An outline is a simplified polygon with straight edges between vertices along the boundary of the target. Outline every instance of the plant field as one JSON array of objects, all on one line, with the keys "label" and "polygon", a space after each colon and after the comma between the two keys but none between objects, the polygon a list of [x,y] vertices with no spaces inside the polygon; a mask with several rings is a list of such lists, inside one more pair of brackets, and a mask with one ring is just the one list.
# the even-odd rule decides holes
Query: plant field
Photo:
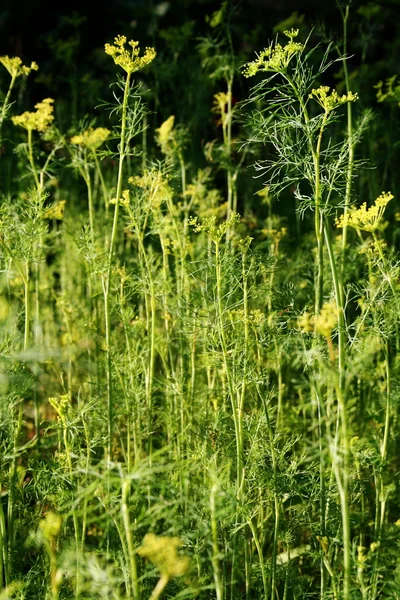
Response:
[{"label": "plant field", "polygon": [[[0,58],[0,600],[148,600],[180,598],[204,600],[355,600],[400,599],[399,400],[400,293],[398,140],[400,78],[367,61],[364,45],[351,42],[357,20],[373,32],[374,6],[334,5],[339,28],[333,37],[326,26],[311,27],[300,13],[291,13],[267,36],[241,37],[240,6],[225,2],[207,15],[205,35],[197,35],[194,21],[163,29],[144,41],[123,28],[96,50],[96,71],[79,79],[74,68],[74,39],[51,40],[53,57],[64,60],[70,76],[41,74],[42,65],[9,53]],[[67,23],[78,31],[81,23],[76,15]]]}]

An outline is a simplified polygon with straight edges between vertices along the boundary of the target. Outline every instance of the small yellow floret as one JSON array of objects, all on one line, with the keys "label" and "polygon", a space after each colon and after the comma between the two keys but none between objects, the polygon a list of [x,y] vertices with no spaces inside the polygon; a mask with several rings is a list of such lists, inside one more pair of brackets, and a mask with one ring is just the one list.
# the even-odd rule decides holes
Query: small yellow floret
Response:
[{"label": "small yellow floret", "polygon": [[128,73],[132,73],[141,69],[154,60],[156,54],[155,49],[151,47],[147,47],[142,57],[139,56],[140,51],[139,42],[132,40],[128,42],[132,49],[132,50],[125,49],[125,45],[127,40],[126,36],[120,35],[115,37],[114,44],[105,44],[105,52],[111,56],[112,56],[115,63],[120,66]]}]

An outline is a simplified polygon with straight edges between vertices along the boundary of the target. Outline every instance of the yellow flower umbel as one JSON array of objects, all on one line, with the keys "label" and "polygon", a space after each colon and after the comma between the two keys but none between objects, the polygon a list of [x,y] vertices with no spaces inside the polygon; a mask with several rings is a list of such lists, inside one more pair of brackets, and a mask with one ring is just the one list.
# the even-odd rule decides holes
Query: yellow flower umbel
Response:
[{"label": "yellow flower umbel", "polygon": [[314,319],[315,330],[321,335],[328,339],[331,335],[333,330],[337,324],[338,320],[338,313],[336,303],[332,302],[327,302],[329,303],[324,303],[318,315],[315,316]]},{"label": "yellow flower umbel", "polygon": [[183,576],[189,570],[189,557],[178,555],[178,550],[182,545],[181,540],[176,537],[158,536],[152,533],[145,535],[142,546],[136,551],[139,555],[145,557],[159,569],[161,577],[157,585],[151,595],[151,600],[157,600],[171,578]]},{"label": "yellow flower umbel", "polygon": [[62,220],[64,216],[64,213],[66,201],[65,200],[61,200],[55,204],[47,209],[43,215],[44,220],[45,219],[51,219]]},{"label": "yellow flower umbel", "polygon": [[338,322],[338,317],[339,317],[337,305],[335,302],[325,302],[321,308],[320,312],[316,315],[312,315],[306,311],[297,319],[297,325],[302,332],[307,333],[313,332],[318,335],[323,336],[326,340],[329,352],[330,360],[333,364],[335,360],[335,354],[332,339],[332,333]]},{"label": "yellow flower umbel", "polygon": [[20,115],[11,117],[14,124],[22,127],[29,131],[37,130],[35,131],[42,132],[46,130],[54,120],[53,112],[54,108],[52,105],[55,101],[49,97],[40,102],[35,105],[36,112],[25,112]]},{"label": "yellow flower umbel", "polygon": [[292,29],[283,33],[290,39],[284,47],[278,43],[273,46],[265,49],[257,55],[257,59],[246,64],[243,70],[244,77],[251,77],[255,75],[260,71],[281,72],[285,72],[293,57],[300,53],[304,49],[304,45],[302,43],[294,42],[294,38],[298,36],[299,30]]},{"label": "yellow flower umbel", "polygon": [[175,121],[175,116],[171,115],[167,120],[162,123],[160,127],[155,130],[157,135],[156,138],[156,143],[160,146],[161,150],[164,154],[168,154],[171,150],[174,144],[175,138],[173,134],[173,130]]},{"label": "yellow flower umbel", "polygon": [[70,399],[67,393],[56,397],[49,397],[48,400],[50,404],[56,411],[60,417],[62,421],[65,421],[69,405],[70,405]]},{"label": "yellow flower umbel", "polygon": [[379,81],[374,87],[377,91],[377,102],[383,102],[387,100],[397,102],[400,107],[400,83],[396,74],[386,79],[385,85],[383,81]]},{"label": "yellow flower umbel", "polygon": [[21,58],[17,57],[10,57],[7,55],[3,56],[0,56],[0,62],[7,70],[11,76],[13,80],[22,75],[28,76],[32,70],[37,71],[39,67],[36,62],[31,62],[31,66],[24,66]]},{"label": "yellow flower umbel", "polygon": [[158,209],[163,202],[166,202],[172,198],[173,193],[169,183],[169,177],[156,168],[149,169],[151,170],[147,170],[140,176],[132,176],[127,180],[133,185],[142,189],[148,199],[150,206],[154,209]]},{"label": "yellow flower umbel", "polygon": [[97,128],[90,128],[86,130],[81,134],[71,137],[71,143],[78,145],[84,148],[87,148],[94,152],[102,145],[109,136],[111,132],[106,128],[101,127]]},{"label": "yellow flower umbel", "polygon": [[22,65],[22,59],[18,57],[11,57],[7,56],[0,56],[0,62],[7,70],[11,76],[11,79],[8,90],[5,96],[0,113],[0,141],[1,139],[1,133],[2,125],[10,105],[9,106],[9,101],[14,84],[17,78],[23,75],[27,76],[33,70],[38,70],[38,65],[34,62],[31,63],[30,67]]},{"label": "yellow flower umbel", "polygon": [[379,226],[383,216],[386,206],[394,197],[390,192],[383,192],[375,201],[374,205],[367,209],[367,203],[363,203],[359,209],[341,216],[336,222],[337,227],[341,228],[347,226],[363,231],[374,233]]},{"label": "yellow flower umbel", "polygon": [[139,56],[140,53],[139,42],[131,40],[127,43],[131,46],[131,50],[124,48],[127,41],[126,36],[120,35],[115,37],[114,44],[105,44],[105,52],[113,57],[115,64],[120,66],[129,74],[141,69],[153,61],[156,55],[155,49],[151,47],[147,47],[142,57]]},{"label": "yellow flower umbel", "polygon": [[229,91],[228,93],[224,92],[220,92],[214,95],[214,101],[213,105],[212,112],[218,114],[222,118],[217,122],[224,127],[228,124],[229,117],[229,113],[228,108],[232,100],[232,95]]},{"label": "yellow flower umbel", "polygon": [[315,331],[319,334],[329,339],[333,330],[337,324],[338,320],[338,313],[336,303],[332,302],[328,302],[324,303],[318,315],[311,315],[310,313],[306,312],[299,316],[297,323],[298,327],[304,332],[310,332]]},{"label": "yellow flower umbel", "polygon": [[330,91],[330,86],[322,86],[317,89],[313,89],[309,95],[309,98],[316,100],[324,110],[327,114],[340,106],[348,102],[355,102],[358,98],[358,94],[350,92],[341,96],[334,90]]}]

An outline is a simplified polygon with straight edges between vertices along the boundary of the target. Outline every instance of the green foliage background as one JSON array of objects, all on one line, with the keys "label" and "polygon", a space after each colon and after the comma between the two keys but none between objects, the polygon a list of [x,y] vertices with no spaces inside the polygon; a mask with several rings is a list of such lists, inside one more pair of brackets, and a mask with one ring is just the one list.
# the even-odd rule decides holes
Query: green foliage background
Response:
[{"label": "green foliage background", "polygon": [[[8,97],[10,74],[0,64],[1,140],[0,173],[0,598],[132,598],[301,599],[400,598],[398,473],[399,363],[398,157],[400,86],[398,82],[398,2],[345,3],[177,2],[127,2],[103,4],[94,13],[86,6],[39,4],[2,7],[0,55],[20,56],[26,66],[36,60],[40,71],[18,76]],[[153,46],[158,54],[144,69],[122,70],[103,49],[118,34],[139,41],[142,52]],[[55,109],[43,131],[16,126],[12,119],[51,96]],[[294,41],[301,44],[282,68],[270,67],[276,48]],[[275,48],[251,79],[242,68],[267,47]],[[315,101],[322,85],[337,90],[339,100],[328,108]]]}]

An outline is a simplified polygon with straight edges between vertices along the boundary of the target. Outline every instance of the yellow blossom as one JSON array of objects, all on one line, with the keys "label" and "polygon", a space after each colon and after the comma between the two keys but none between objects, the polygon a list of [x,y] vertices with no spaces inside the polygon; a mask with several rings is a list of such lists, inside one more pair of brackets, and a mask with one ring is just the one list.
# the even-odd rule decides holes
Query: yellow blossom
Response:
[{"label": "yellow blossom", "polygon": [[170,145],[174,138],[172,132],[174,127],[175,117],[173,114],[167,120],[162,123],[160,127],[155,130],[157,134],[156,139],[157,144],[161,147],[161,151],[166,155],[170,150]]},{"label": "yellow blossom", "polygon": [[267,236],[271,238],[271,239],[274,244],[279,244],[282,239],[287,235],[287,228],[285,227],[281,227],[280,230],[274,229],[275,228],[269,229],[267,228],[262,230],[262,233]]},{"label": "yellow blossom", "polygon": [[314,316],[314,323],[316,331],[320,334],[327,338],[331,335],[332,331],[336,325],[338,320],[338,313],[336,304],[332,302],[327,302],[329,303],[324,303],[318,315]]},{"label": "yellow blossom", "polygon": [[105,53],[112,56],[115,63],[123,68],[127,73],[131,73],[141,69],[151,62],[152,62],[156,55],[155,49],[151,47],[146,48],[143,56],[139,56],[140,53],[139,42],[131,40],[127,43],[131,46],[131,50],[124,48],[127,41],[126,36],[120,35],[115,37],[114,44],[105,44]]},{"label": "yellow blossom", "polygon": [[358,98],[358,94],[350,92],[341,96],[334,90],[330,91],[330,86],[322,86],[317,89],[313,89],[309,95],[309,98],[316,100],[325,111],[327,114],[347,102],[355,102]]},{"label": "yellow blossom", "polygon": [[49,397],[48,400],[50,404],[56,411],[59,415],[62,420],[65,420],[68,407],[70,403],[70,399],[68,394],[64,394],[56,397]]},{"label": "yellow blossom", "polygon": [[137,551],[139,555],[147,558],[158,568],[163,576],[169,579],[173,577],[179,577],[185,574],[189,567],[189,557],[178,555],[178,550],[182,545],[181,540],[176,537],[158,536],[152,533],[145,535],[142,546]]},{"label": "yellow blossom", "polygon": [[[213,105],[212,112],[216,113],[221,116],[218,124],[222,124],[225,128],[228,123],[229,116],[228,111],[228,105],[232,102],[232,97],[231,93],[221,92],[214,95],[214,101]],[[234,111],[231,109],[232,113]]]},{"label": "yellow blossom", "polygon": [[385,84],[385,91],[383,81],[380,81],[374,86],[377,91],[377,102],[383,102],[387,100],[387,99],[395,101],[400,105],[400,83],[396,74],[386,79]]},{"label": "yellow blossom", "polygon": [[338,313],[336,304],[333,302],[324,303],[318,315],[312,315],[306,311],[298,318],[297,323],[298,327],[304,332],[310,332],[315,331],[328,339],[331,335],[332,331],[336,325],[338,320]]},{"label": "yellow blossom", "polygon": [[13,79],[23,75],[27,76],[33,70],[37,71],[39,67],[36,62],[31,62],[31,65],[29,67],[22,64],[22,59],[18,57],[10,57],[7,55],[3,56],[0,56],[0,62],[7,70],[10,74]]},{"label": "yellow blossom", "polygon": [[39,528],[43,536],[46,540],[50,542],[59,535],[61,528],[62,524],[62,520],[61,516],[53,512],[48,512],[44,518],[39,523]]},{"label": "yellow blossom", "polygon": [[301,315],[298,317],[297,322],[298,327],[303,331],[303,332],[308,333],[312,332],[314,329],[313,323],[313,319],[310,313],[306,311]]},{"label": "yellow blossom", "polygon": [[231,311],[230,310],[230,314],[238,321],[248,325],[257,326],[261,323],[265,316],[260,309],[251,309],[248,313],[246,317],[244,309],[236,309]]},{"label": "yellow blossom", "polygon": [[154,168],[144,172],[142,176],[133,176],[128,179],[129,183],[144,190],[147,194],[149,201],[153,208],[158,208],[162,202],[167,201],[172,198],[173,193],[169,183],[169,177],[164,174],[156,168]]},{"label": "yellow blossom", "polygon": [[300,31],[292,29],[292,30],[283,32],[289,38],[289,42],[284,46],[278,43],[273,46],[266,48],[258,54],[256,60],[246,64],[243,71],[244,77],[251,77],[255,75],[260,71],[285,72],[293,57],[301,52],[304,48],[304,44],[293,41]]},{"label": "yellow blossom", "polygon": [[94,152],[101,146],[111,133],[109,129],[101,127],[97,128],[90,128],[86,130],[82,134],[76,135],[71,137],[71,143],[74,144],[79,145],[85,148],[88,148]]},{"label": "yellow blossom", "polygon": [[52,105],[55,101],[49,97],[40,102],[35,105],[36,112],[25,112],[20,115],[12,117],[13,123],[26,129],[29,131],[35,130],[41,132],[45,131],[50,125],[54,119],[53,112],[54,108]]},{"label": "yellow blossom", "polygon": [[356,229],[369,232],[374,232],[378,227],[382,219],[386,206],[394,197],[390,192],[383,192],[375,201],[374,205],[367,209],[367,203],[363,203],[359,209],[341,216],[336,222],[337,227],[341,227],[350,226]]},{"label": "yellow blossom", "polygon": [[62,220],[64,216],[64,211],[66,202],[65,200],[61,200],[46,210],[43,216],[43,218],[47,219],[51,219]]}]

